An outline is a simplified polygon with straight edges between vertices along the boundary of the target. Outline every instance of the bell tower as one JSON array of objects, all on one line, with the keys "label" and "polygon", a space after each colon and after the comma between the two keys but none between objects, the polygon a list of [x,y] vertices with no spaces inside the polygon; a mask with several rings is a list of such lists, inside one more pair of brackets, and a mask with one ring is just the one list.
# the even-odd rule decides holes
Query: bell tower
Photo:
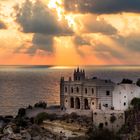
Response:
[{"label": "bell tower", "polygon": [[61,77],[60,84],[60,105],[62,111],[64,108],[64,77]]},{"label": "bell tower", "polygon": [[81,69],[80,71],[79,66],[75,71],[74,69],[74,73],[73,77],[74,81],[80,81],[85,79],[85,71]]}]

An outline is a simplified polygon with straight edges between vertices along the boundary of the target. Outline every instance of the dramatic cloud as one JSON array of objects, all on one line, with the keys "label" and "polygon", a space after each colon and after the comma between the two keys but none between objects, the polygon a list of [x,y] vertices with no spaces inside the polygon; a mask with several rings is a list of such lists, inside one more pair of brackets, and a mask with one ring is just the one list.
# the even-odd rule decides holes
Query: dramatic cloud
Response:
[{"label": "dramatic cloud", "polygon": [[[138,58],[140,53],[140,48],[139,43],[140,45],[139,37],[140,39],[140,34],[135,34],[129,35],[126,37],[121,36],[116,34],[116,35],[111,36],[101,35],[100,38],[99,38],[92,34],[90,35],[86,34],[88,35],[82,36],[77,36],[74,38],[75,48],[75,49],[79,55],[85,59],[86,59],[87,56],[93,55],[100,60],[114,64],[112,63],[125,63],[127,62],[131,64],[136,63],[138,62],[136,61],[135,63],[136,58]],[[132,59],[132,55],[133,53],[134,57]]]},{"label": "dramatic cloud", "polygon": [[140,34],[133,34],[129,35],[125,37],[117,35],[117,37],[113,37],[111,38],[126,49],[131,51],[133,54],[135,52],[140,53]]},{"label": "dramatic cloud", "polygon": [[1,20],[0,23],[0,29],[6,29],[7,27]]},{"label": "dramatic cloud", "polygon": [[37,33],[35,34],[34,35],[32,41],[33,42],[27,42],[27,44],[23,44],[23,45],[16,49],[15,53],[25,53],[30,55],[34,55],[39,51],[43,52],[45,53],[46,51],[46,54],[52,53],[54,51],[53,48],[53,36],[49,36],[42,34]]},{"label": "dramatic cloud", "polygon": [[[83,16],[82,21],[84,22],[82,22],[84,29],[83,27],[83,32],[92,33],[100,33],[108,35],[116,34],[117,32],[116,28],[109,24],[102,18],[103,19],[98,19],[98,17],[96,16],[90,15],[86,15],[88,16]],[[83,19],[86,17],[86,20]]]},{"label": "dramatic cloud", "polygon": [[101,43],[101,44],[96,45],[96,47],[94,47],[94,51],[100,56],[104,57],[105,55],[107,58],[108,54],[110,56],[119,59],[117,58],[121,59],[119,58],[124,59],[125,57],[125,55],[120,52],[115,50],[114,48]]},{"label": "dramatic cloud", "polygon": [[52,36],[48,36],[41,34],[35,34],[33,38],[33,42],[32,40],[34,46],[38,46],[38,49],[50,52],[54,51],[53,50],[53,37]]},{"label": "dramatic cloud", "polygon": [[83,53],[81,48],[84,47],[85,49],[86,50],[90,48],[91,51],[97,55],[97,57],[106,56],[107,59],[107,56],[110,60],[110,57],[115,58],[119,58],[124,59],[125,57],[125,55],[120,51],[115,48],[114,48],[110,45],[105,44],[102,40],[98,41],[99,42],[93,41],[95,40],[91,37],[92,38],[86,38],[86,39],[82,37],[78,36],[74,38],[75,48],[76,50],[82,57],[85,56],[85,52],[84,51]]},{"label": "dramatic cloud", "polygon": [[91,45],[89,41],[89,40],[86,39],[80,36],[75,36],[73,40],[74,46],[75,44],[75,49],[77,52],[81,57],[85,57],[85,52],[82,51],[82,48],[85,47],[90,46]]},{"label": "dramatic cloud", "polygon": [[[27,64],[37,64],[55,64],[59,65],[80,64],[84,65],[89,64],[105,64],[115,64],[140,64],[139,60],[138,62],[140,51],[140,7],[140,0],[13,0],[15,1],[7,0],[0,0],[0,63],[3,64],[18,64],[22,63]],[[11,61],[13,58],[13,63]],[[42,59],[44,60],[42,63]]]},{"label": "dramatic cloud", "polygon": [[90,45],[89,41],[86,40],[79,36],[75,36],[77,37],[74,37],[74,44],[77,46]]},{"label": "dramatic cloud", "polygon": [[129,12],[140,13],[140,0],[65,0],[65,9],[68,11],[76,12],[89,13],[105,14],[116,13],[125,12]]},{"label": "dramatic cloud", "polygon": [[40,33],[50,35],[69,35],[73,34],[72,30],[70,29],[65,21],[63,21],[62,25],[56,18],[56,16],[40,1],[38,1],[35,3],[30,2],[32,1],[26,0],[25,3],[23,3],[22,7],[17,10],[17,17],[16,21],[20,24],[23,29],[23,32],[28,33]]}]

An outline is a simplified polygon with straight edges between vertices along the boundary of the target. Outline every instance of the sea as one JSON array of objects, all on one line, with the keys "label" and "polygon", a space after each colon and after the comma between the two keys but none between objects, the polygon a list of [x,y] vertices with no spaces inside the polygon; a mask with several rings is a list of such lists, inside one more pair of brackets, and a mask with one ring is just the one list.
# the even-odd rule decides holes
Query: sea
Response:
[{"label": "sea", "polygon": [[[64,76],[67,81],[70,76],[73,77],[73,72],[76,67],[77,69],[77,66],[0,66],[0,115],[16,115],[18,111],[19,108],[26,107],[29,105],[33,105],[39,101],[43,101],[47,102],[48,106],[55,105],[59,105],[60,99],[60,78]],[[86,75],[87,78],[97,77],[103,79],[109,79],[117,83],[121,82],[123,78],[131,79],[135,83],[140,77],[140,66],[79,66],[81,69],[85,69]]]}]

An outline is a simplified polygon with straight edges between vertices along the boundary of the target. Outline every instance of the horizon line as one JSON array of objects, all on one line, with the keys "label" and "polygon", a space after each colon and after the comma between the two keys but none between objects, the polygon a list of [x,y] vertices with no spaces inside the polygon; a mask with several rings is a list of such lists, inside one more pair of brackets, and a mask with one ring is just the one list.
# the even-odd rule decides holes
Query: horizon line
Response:
[{"label": "horizon line", "polygon": [[120,65],[93,65],[95,64],[91,65],[54,65],[40,64],[42,65],[38,64],[11,64],[13,65],[9,64],[3,64],[1,65],[0,63],[0,67],[3,66],[22,66],[20,67],[25,66],[43,66],[54,67],[58,67],[56,66],[60,67],[58,66],[67,67],[78,67],[89,66],[93,66],[102,67],[107,66],[105,67],[112,66],[121,66],[125,67],[132,66],[140,66],[140,65],[128,64],[130,65],[122,65],[124,64]]}]

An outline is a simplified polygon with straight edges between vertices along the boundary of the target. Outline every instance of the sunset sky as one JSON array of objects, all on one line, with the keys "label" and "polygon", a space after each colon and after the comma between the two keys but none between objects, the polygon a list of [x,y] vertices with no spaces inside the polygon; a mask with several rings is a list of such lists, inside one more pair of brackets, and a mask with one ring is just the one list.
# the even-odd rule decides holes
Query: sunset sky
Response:
[{"label": "sunset sky", "polygon": [[0,65],[73,65],[140,65],[140,0],[0,0]]}]

